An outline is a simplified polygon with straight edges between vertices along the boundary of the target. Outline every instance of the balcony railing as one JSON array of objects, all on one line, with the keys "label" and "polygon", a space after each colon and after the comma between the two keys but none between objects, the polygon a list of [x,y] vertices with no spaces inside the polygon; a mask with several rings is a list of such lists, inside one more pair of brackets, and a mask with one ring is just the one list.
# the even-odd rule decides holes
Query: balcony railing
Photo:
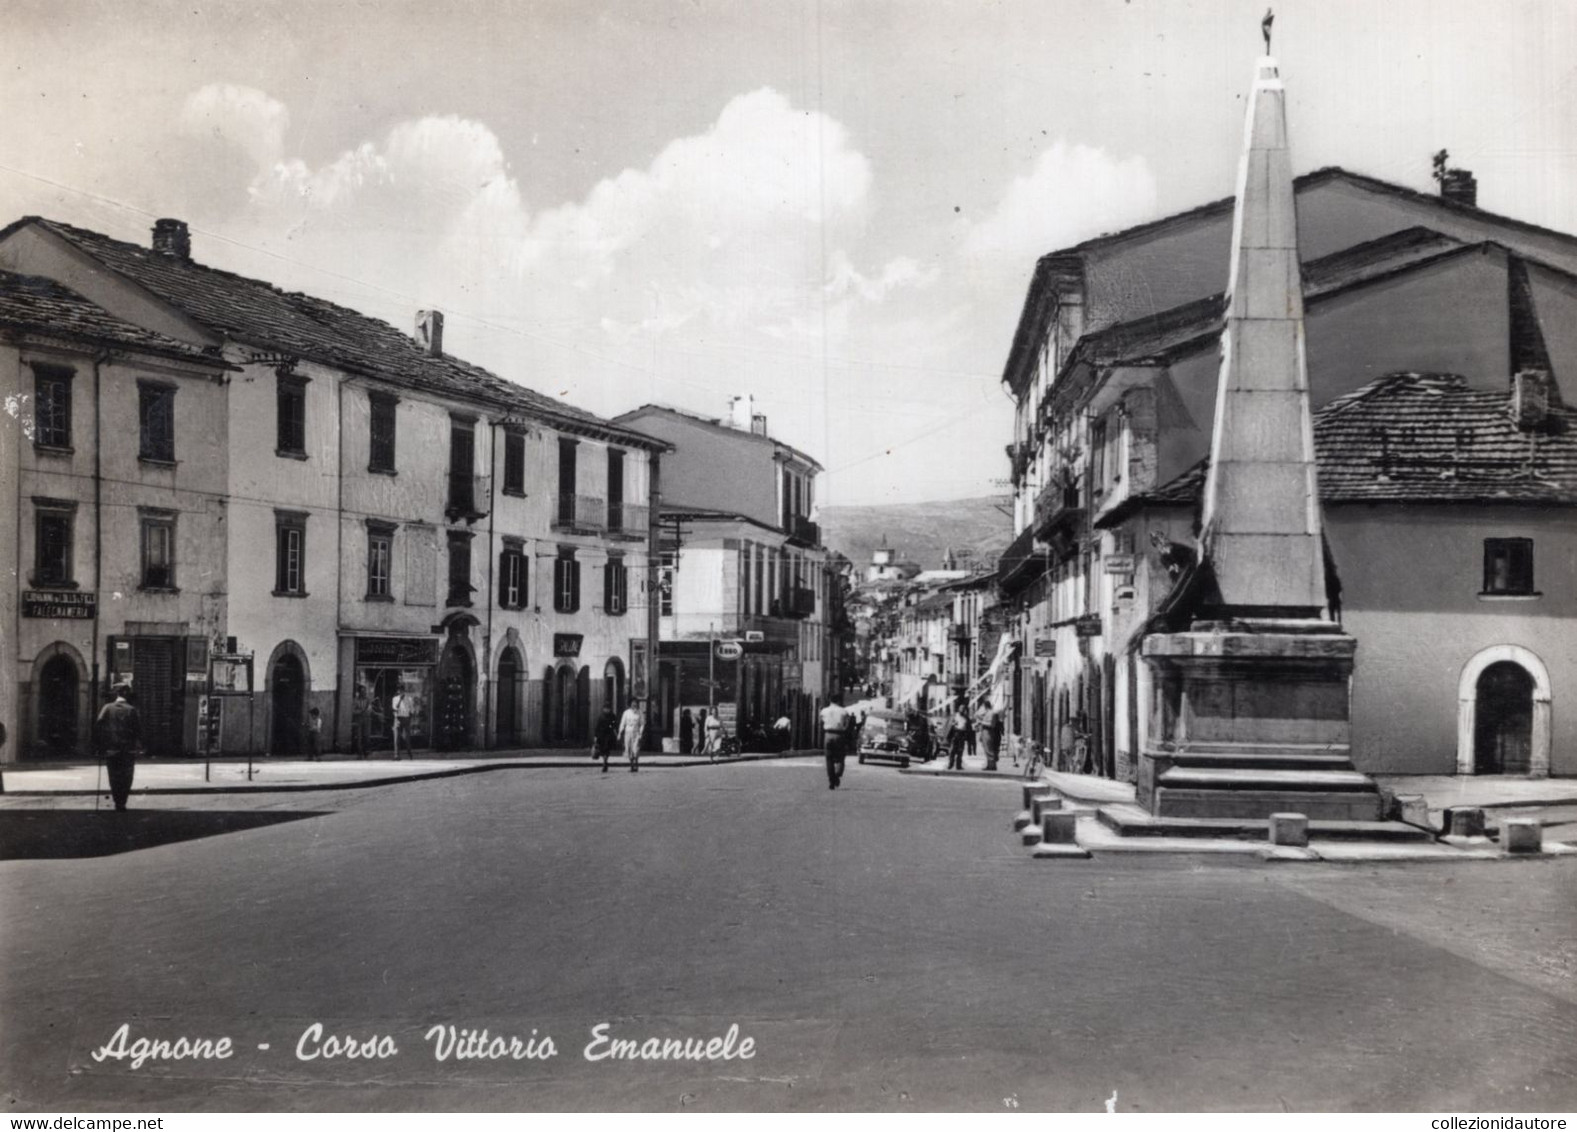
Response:
[{"label": "balcony railing", "polygon": [[606,501],[600,496],[560,493],[555,527],[592,531],[600,531],[606,528],[608,520]]},{"label": "balcony railing", "polygon": [[626,503],[620,505],[610,504],[607,510],[608,529],[611,533],[644,539],[648,535],[649,515],[649,507],[645,505]]},{"label": "balcony railing", "polygon": [[1053,482],[1042,489],[1035,501],[1033,527],[1038,531],[1044,531],[1048,528],[1077,517],[1083,511],[1083,499],[1082,492],[1078,485],[1069,485]]},{"label": "balcony railing", "polygon": [[448,488],[445,514],[452,521],[458,518],[474,521],[486,515],[490,497],[491,476],[452,472],[448,476]]},{"label": "balcony railing", "polygon": [[821,534],[819,525],[803,516],[793,515],[788,518],[785,529],[790,538],[802,543],[812,546],[820,545]]}]

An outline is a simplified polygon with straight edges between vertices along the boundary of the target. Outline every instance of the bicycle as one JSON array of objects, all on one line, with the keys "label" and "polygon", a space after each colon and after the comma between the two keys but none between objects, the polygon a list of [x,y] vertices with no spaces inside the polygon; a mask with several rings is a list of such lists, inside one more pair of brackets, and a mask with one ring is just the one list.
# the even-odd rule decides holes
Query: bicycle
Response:
[{"label": "bicycle", "polygon": [[1029,740],[1027,744],[1029,751],[1029,757],[1025,762],[1024,769],[1021,776],[1025,779],[1033,779],[1038,777],[1040,770],[1046,766],[1046,747],[1036,740]]}]

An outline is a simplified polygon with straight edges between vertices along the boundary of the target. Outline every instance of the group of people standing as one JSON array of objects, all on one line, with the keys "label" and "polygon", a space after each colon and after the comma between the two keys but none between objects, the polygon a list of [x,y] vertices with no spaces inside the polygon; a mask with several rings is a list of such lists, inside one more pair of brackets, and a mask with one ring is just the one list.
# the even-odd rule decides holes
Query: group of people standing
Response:
[{"label": "group of people standing", "polygon": [[960,695],[954,701],[943,726],[941,741],[948,753],[947,770],[962,770],[964,754],[975,754],[977,750],[985,755],[987,772],[997,770],[1004,730],[1002,714],[984,699],[979,701],[972,716],[969,714],[967,701]]}]

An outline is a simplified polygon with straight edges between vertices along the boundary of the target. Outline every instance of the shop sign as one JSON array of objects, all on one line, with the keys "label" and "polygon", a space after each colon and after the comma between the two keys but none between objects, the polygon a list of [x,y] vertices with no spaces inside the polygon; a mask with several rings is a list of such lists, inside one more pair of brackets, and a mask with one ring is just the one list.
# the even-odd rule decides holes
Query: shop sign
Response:
[{"label": "shop sign", "polygon": [[1037,638],[1034,642],[1034,658],[1039,659],[1049,659],[1056,657],[1056,640],[1052,638]]},{"label": "shop sign", "polygon": [[74,619],[92,620],[96,618],[96,592],[74,591],[22,591],[22,617],[27,618]]},{"label": "shop sign", "polygon": [[1104,572],[1109,575],[1132,574],[1135,570],[1135,557],[1131,554],[1118,554],[1107,556],[1104,561]]},{"label": "shop sign", "polygon": [[1086,615],[1078,619],[1075,623],[1075,633],[1080,638],[1086,638],[1100,636],[1102,629],[1101,618],[1097,615]]},{"label": "shop sign", "polygon": [[743,655],[743,645],[739,640],[719,640],[716,644],[716,650],[718,658],[724,660],[739,660]]},{"label": "shop sign", "polygon": [[583,642],[583,634],[555,633],[553,638],[554,644],[554,657],[559,658],[576,658],[580,656]]},{"label": "shop sign", "polygon": [[358,665],[401,667],[409,665],[436,665],[438,658],[438,641],[434,638],[385,638],[364,637],[356,639],[356,661]]},{"label": "shop sign", "polygon": [[762,643],[765,639],[765,633],[761,630],[746,630],[744,634],[744,639],[746,643]]}]

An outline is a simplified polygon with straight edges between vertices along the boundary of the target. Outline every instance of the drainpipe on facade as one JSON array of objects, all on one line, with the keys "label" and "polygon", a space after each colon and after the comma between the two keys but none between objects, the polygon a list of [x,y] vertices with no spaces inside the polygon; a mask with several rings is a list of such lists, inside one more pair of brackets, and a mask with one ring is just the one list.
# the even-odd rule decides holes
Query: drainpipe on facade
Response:
[{"label": "drainpipe on facade", "polygon": [[[336,684],[332,728],[335,747],[339,746],[342,701],[346,693],[342,659],[345,654],[345,642],[343,608],[343,580],[344,568],[343,547],[345,463],[344,456],[344,379],[336,380],[337,402],[337,478],[336,547],[336,606],[335,629]],[[352,639],[350,665],[352,696],[355,683],[355,643]],[[351,747],[356,745],[353,737]]]},{"label": "drainpipe on facade", "polygon": [[94,723],[102,696],[100,660],[101,638],[101,619],[103,615],[102,566],[102,431],[101,368],[112,356],[109,351],[103,351],[93,358],[94,398],[94,452],[93,475],[94,511],[94,583],[96,608],[92,629],[91,699],[89,712],[90,746],[97,755]]},{"label": "drainpipe on facade", "polygon": [[484,711],[482,723],[482,744],[485,749],[492,749],[495,737],[491,706],[493,695],[493,673],[491,649],[494,596],[496,498],[498,422],[494,419],[489,426],[489,476],[487,565],[486,616],[482,645],[481,672],[480,678],[483,685]]},{"label": "drainpipe on facade", "polygon": [[647,606],[647,636],[645,684],[647,707],[647,732],[655,737],[660,751],[661,722],[657,715],[657,697],[654,693],[658,683],[658,650],[660,599],[659,589],[660,487],[660,453],[654,450],[649,457],[647,582],[646,586]]}]

